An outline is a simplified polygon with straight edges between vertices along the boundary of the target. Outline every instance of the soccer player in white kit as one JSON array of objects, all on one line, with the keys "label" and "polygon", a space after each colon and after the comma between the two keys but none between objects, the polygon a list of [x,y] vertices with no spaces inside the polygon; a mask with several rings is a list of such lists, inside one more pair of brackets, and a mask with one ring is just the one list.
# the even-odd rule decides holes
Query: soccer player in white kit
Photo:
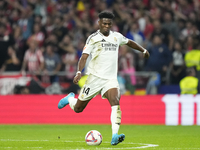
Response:
[{"label": "soccer player in white kit", "polygon": [[120,99],[119,85],[117,80],[118,62],[118,49],[120,45],[126,45],[143,53],[144,58],[148,58],[150,56],[148,51],[138,44],[132,40],[128,39],[118,32],[115,32],[110,30],[112,26],[114,15],[112,12],[104,11],[99,14],[99,20],[98,22],[99,26],[99,30],[89,36],[87,40],[81,57],[78,63],[78,70],[73,81],[76,85],[81,78],[81,72],[85,66],[86,61],[89,55],[93,56],[92,57],[89,63],[87,70],[88,77],[86,81],[79,94],[78,99],[74,98],[75,97],[74,93],[70,93],[65,97],[60,100],[58,104],[58,108],[60,109],[64,107],[69,104],[72,110],[78,113],[82,112],[87,105],[89,101],[99,93],[101,93],[102,98],[107,98],[111,106],[111,116],[112,132],[112,136],[111,145],[116,145],[121,142],[125,139],[125,135],[123,134],[118,135],[118,131],[120,126],[121,120],[121,113],[119,101]]}]

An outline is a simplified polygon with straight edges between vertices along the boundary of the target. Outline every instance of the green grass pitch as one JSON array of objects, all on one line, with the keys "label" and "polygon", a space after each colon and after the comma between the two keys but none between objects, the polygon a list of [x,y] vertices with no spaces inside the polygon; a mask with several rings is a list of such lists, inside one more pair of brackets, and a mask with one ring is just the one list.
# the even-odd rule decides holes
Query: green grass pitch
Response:
[{"label": "green grass pitch", "polygon": [[[200,149],[200,126],[168,126],[140,125],[121,125],[119,133],[124,133],[126,136],[125,140],[121,143],[115,146],[110,146],[111,136],[111,125],[0,125],[0,150],[91,150],[106,149],[110,150],[133,149],[142,149],[171,150],[188,149],[193,150]],[[98,146],[89,146],[85,143],[84,139],[87,132],[93,129],[98,130],[102,134],[103,138],[102,144]]]}]

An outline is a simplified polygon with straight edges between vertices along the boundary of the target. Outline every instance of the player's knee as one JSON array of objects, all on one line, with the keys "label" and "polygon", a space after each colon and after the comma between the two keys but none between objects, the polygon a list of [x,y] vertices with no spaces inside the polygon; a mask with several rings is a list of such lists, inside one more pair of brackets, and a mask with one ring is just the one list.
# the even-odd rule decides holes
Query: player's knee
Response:
[{"label": "player's knee", "polygon": [[119,105],[119,98],[115,97],[111,97],[113,98],[110,98],[111,105]]},{"label": "player's knee", "polygon": [[75,107],[74,110],[76,113],[81,113],[83,110],[83,108],[79,107]]}]

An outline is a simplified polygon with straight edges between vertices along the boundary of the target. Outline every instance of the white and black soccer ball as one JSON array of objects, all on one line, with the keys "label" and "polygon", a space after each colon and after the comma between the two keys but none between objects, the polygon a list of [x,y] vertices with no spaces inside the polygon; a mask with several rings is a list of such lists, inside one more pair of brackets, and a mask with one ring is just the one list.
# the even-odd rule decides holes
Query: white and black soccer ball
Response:
[{"label": "white and black soccer ball", "polygon": [[102,142],[102,136],[100,132],[96,130],[91,130],[86,134],[85,138],[85,142],[89,145],[100,145]]}]

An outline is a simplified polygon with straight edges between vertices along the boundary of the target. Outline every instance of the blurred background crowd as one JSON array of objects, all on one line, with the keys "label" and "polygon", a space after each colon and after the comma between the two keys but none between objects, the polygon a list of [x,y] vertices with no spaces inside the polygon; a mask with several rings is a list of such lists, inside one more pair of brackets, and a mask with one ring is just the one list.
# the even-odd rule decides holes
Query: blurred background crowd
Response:
[{"label": "blurred background crowd", "polygon": [[[0,75],[10,72],[19,72],[23,75],[34,75],[39,87],[43,89],[42,83],[48,83],[51,85],[54,83],[68,83],[64,90],[67,94],[68,90],[79,89],[72,84],[73,78],[77,70],[77,62],[81,55],[87,37],[98,29],[98,13],[104,10],[111,10],[115,15],[114,24],[111,30],[120,32],[125,36],[135,41],[147,49],[150,53],[151,57],[147,60],[142,58],[142,54],[125,46],[120,47],[119,52],[119,81],[124,89],[123,93],[129,92],[130,94],[134,94],[135,89],[145,78],[142,80],[136,74],[142,72],[148,75],[151,72],[155,72],[153,79],[149,77],[145,84],[145,88],[161,85],[178,85],[181,79],[187,75],[186,69],[193,66],[196,72],[195,76],[200,79],[200,0],[0,0]],[[26,94],[26,88],[22,91]]]}]

